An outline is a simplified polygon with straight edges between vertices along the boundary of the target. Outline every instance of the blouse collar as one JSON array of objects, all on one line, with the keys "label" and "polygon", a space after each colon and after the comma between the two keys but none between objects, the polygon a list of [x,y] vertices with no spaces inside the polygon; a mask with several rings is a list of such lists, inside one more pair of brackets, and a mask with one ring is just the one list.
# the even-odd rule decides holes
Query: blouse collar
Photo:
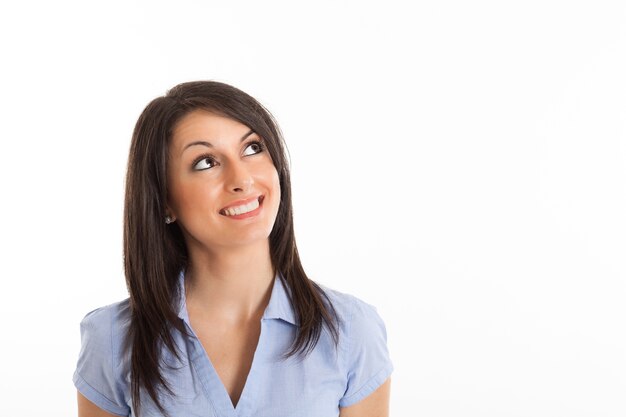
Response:
[{"label": "blouse collar", "polygon": [[[288,297],[288,293],[289,289],[285,287],[280,272],[277,272],[273,284],[270,300],[261,319],[280,319],[294,325],[298,325],[293,309]],[[179,274],[179,286],[181,299],[179,306],[178,316],[191,328],[186,302],[184,282],[184,269]]]}]

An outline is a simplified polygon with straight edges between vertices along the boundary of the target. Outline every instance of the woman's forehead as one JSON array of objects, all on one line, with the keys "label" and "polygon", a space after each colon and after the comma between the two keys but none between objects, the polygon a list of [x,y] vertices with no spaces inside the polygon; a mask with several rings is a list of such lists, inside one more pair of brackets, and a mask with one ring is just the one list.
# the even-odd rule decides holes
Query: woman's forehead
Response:
[{"label": "woman's forehead", "polygon": [[250,128],[236,120],[225,116],[203,110],[196,110],[182,117],[175,126],[172,133],[172,146],[174,151],[181,153],[193,142],[205,142],[207,146],[217,148],[225,146],[233,146],[248,137],[252,132]]}]

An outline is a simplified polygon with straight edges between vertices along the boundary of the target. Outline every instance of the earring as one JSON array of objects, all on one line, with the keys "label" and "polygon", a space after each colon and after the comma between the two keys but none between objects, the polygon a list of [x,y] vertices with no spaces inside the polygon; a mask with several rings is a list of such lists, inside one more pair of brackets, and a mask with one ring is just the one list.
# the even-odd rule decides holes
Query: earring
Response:
[{"label": "earring", "polygon": [[167,224],[171,224],[174,221],[170,215],[166,215],[165,219],[165,223]]}]

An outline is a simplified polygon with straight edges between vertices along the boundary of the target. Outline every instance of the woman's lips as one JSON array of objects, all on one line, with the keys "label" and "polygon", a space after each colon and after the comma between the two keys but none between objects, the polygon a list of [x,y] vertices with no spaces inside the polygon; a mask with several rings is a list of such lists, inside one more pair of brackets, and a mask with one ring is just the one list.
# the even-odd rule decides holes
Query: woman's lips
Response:
[{"label": "woman's lips", "polygon": [[[233,219],[242,219],[250,217],[257,215],[260,211],[262,207],[262,203],[264,199],[264,195],[261,195],[255,198],[240,200],[220,210],[220,214]],[[239,214],[227,214],[226,209],[237,207],[245,206],[255,201],[255,199],[258,200],[258,206],[251,211],[245,213]]]},{"label": "woman's lips", "polygon": [[252,197],[245,199],[237,200],[226,206],[221,209],[220,212],[224,211],[226,209],[248,204],[249,203],[256,199],[263,197],[263,195],[258,195],[260,196]]}]

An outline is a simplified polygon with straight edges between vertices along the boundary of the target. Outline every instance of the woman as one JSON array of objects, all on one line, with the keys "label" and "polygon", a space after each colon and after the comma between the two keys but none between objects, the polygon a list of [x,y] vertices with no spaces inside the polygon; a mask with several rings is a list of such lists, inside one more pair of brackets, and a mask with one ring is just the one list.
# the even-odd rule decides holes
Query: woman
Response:
[{"label": "woman", "polygon": [[307,277],[300,262],[294,236],[289,172],[281,134],[273,118],[254,98],[231,86],[216,82],[190,82],[177,85],[164,96],[153,100],[142,113],[134,130],[128,163],[124,217],[124,260],[129,299],[89,312],[81,323],[82,347],[73,381],[78,390],[79,417],[104,416],[336,416],[347,417],[388,416],[391,364],[387,350],[385,326],[373,307],[352,296],[320,286]]}]

